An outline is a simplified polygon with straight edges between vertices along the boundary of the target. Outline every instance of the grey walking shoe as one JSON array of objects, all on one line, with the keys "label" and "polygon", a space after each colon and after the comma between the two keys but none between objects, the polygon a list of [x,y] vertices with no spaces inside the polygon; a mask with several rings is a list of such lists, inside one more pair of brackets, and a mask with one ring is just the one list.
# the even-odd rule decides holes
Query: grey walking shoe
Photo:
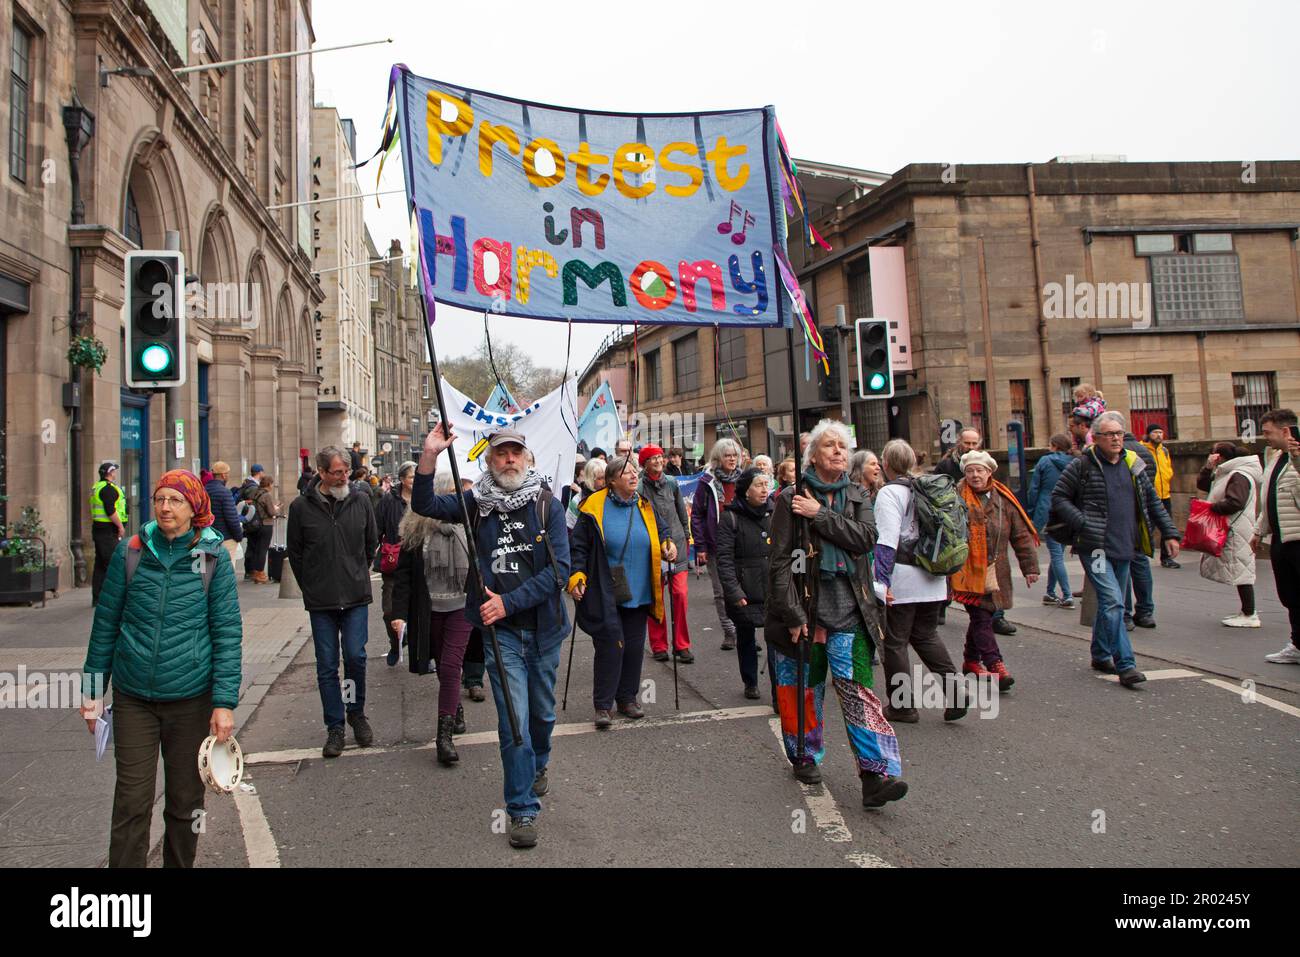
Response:
[{"label": "grey walking shoe", "polygon": [[342,726],[335,728],[331,728],[327,730],[327,740],[322,750],[322,756],[325,758],[334,758],[339,756],[343,751],[345,746],[344,733]]},{"label": "grey walking shoe", "polygon": [[509,842],[512,847],[519,848],[531,848],[537,844],[537,830],[534,817],[528,816],[523,816],[511,819],[511,825],[509,835]]},{"label": "grey walking shoe", "polygon": [[539,798],[545,795],[549,789],[549,782],[547,774],[547,768],[543,768],[537,771],[532,787],[533,793]]},{"label": "grey walking shoe", "polygon": [[356,744],[360,747],[368,747],[373,743],[374,733],[364,713],[358,713],[347,714],[347,722],[352,727]]},{"label": "grey walking shoe", "polygon": [[612,725],[612,717],[608,709],[596,709],[594,716],[594,725],[597,730],[608,730]]}]

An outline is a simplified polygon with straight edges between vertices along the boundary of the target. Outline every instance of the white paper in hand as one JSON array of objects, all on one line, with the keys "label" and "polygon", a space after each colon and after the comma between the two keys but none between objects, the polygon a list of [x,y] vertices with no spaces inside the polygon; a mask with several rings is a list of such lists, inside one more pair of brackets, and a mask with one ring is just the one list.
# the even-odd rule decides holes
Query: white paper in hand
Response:
[{"label": "white paper in hand", "polygon": [[101,760],[112,738],[112,705],[105,707],[101,716],[97,718],[94,733],[96,753],[96,761]]}]

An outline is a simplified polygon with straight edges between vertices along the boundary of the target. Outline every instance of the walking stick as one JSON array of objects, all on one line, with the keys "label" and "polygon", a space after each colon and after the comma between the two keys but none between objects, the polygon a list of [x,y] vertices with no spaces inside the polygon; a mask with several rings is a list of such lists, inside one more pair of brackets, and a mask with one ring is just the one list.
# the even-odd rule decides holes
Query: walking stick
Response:
[{"label": "walking stick", "polygon": [[667,598],[665,602],[665,622],[670,655],[673,663],[674,693],[675,709],[680,711],[680,704],[678,688],[678,658],[673,627],[669,608],[672,602],[672,563],[669,561],[667,576]]},{"label": "walking stick", "polygon": [[576,641],[577,622],[576,617],[576,604],[575,602],[574,613],[574,620],[570,643],[570,650],[566,672],[566,680],[562,704],[562,711],[567,711],[567,696],[571,675],[571,671],[573,662],[574,648]]}]

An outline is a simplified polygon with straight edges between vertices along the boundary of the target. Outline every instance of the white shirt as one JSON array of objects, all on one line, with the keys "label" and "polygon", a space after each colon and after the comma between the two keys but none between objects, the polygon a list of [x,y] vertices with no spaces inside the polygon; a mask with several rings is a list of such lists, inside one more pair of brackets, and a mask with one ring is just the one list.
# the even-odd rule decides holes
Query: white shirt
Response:
[{"label": "white shirt", "polygon": [[[901,539],[915,539],[918,535],[918,527],[914,511],[911,507],[912,490],[900,485],[887,484],[877,494],[873,504],[879,544],[897,550]],[[890,588],[895,604],[946,601],[948,589],[946,578],[933,575],[916,566],[896,563],[892,572]]]}]

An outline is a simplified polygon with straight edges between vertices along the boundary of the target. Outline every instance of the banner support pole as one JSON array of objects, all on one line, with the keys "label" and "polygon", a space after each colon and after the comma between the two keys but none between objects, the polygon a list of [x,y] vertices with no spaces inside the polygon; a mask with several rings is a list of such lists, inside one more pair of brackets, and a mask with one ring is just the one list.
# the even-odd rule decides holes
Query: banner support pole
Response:
[{"label": "banner support pole", "polygon": [[[807,643],[811,638],[815,624],[809,618],[811,610],[807,586],[807,570],[803,575],[794,578],[797,593],[804,608],[808,634],[797,642],[797,680],[796,684],[797,730],[797,764],[802,766],[805,756],[805,715]],[[799,446],[800,428],[800,409],[797,391],[798,385],[793,354],[794,350],[794,335],[793,324],[786,329],[788,371],[791,394],[792,420],[792,440],[796,465],[795,495],[803,491],[802,463]],[[804,551],[804,561],[807,562],[811,550],[806,541],[806,522],[792,512],[792,524],[796,549]]]},{"label": "banner support pole", "polygon": [[[475,598],[481,605],[483,598],[483,581],[477,555],[477,546],[468,508],[461,486],[461,480],[454,448],[447,448],[455,492],[460,505],[462,520],[465,527],[468,558],[474,581],[478,583],[479,594]],[[517,714],[511,695],[495,627],[485,626],[496,665],[497,681],[501,691],[514,746],[519,748],[523,743]],[[430,362],[432,379],[442,424],[450,431],[450,420],[447,414],[431,327],[428,321],[428,308],[424,288],[419,295]]]}]

